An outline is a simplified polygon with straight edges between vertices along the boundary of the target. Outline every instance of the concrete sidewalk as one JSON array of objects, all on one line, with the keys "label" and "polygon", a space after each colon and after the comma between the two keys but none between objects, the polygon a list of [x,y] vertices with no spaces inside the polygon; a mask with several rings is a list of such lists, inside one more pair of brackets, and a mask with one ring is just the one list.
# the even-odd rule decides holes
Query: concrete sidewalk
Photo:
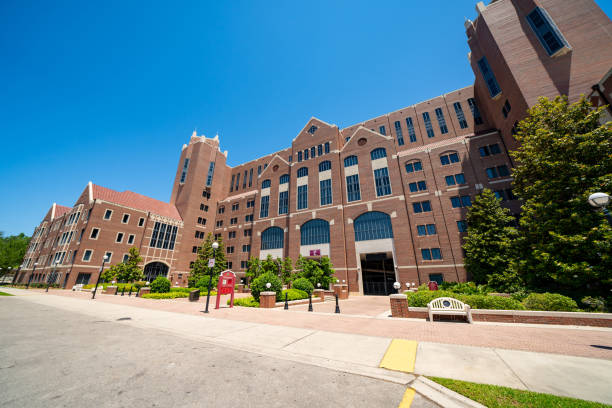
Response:
[{"label": "concrete sidewalk", "polygon": [[[424,342],[394,341],[390,338],[264,324],[155,310],[32,292],[9,288],[1,290],[15,294],[28,301],[139,327],[159,329],[184,337],[291,361],[295,361],[412,386],[419,390],[415,374],[443,377],[504,386],[612,404],[612,361],[608,360],[491,348]],[[388,364],[396,371],[380,368],[384,358]]]}]

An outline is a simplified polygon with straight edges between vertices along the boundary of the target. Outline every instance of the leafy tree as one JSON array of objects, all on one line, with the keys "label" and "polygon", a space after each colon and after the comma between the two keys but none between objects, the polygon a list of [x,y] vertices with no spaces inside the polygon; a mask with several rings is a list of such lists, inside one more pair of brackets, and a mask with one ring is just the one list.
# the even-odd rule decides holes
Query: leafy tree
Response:
[{"label": "leafy tree", "polygon": [[594,109],[584,96],[579,102],[569,105],[566,97],[558,97],[553,100],[541,97],[539,104],[530,109],[526,118],[520,123],[516,139],[522,144],[517,150],[511,153],[519,165],[513,171],[515,193],[524,201],[520,221],[519,255],[516,260],[515,268],[531,288],[563,293],[578,299],[583,295],[610,297],[612,282],[612,229],[602,214],[589,206],[587,199],[591,193],[601,191],[610,193],[612,189],[612,123],[603,125],[599,122],[603,108]]},{"label": "leafy tree", "polygon": [[255,278],[257,278],[262,273],[261,266],[261,261],[256,257],[253,256],[249,259],[247,269],[245,275],[251,283]]},{"label": "leafy tree", "polygon": [[491,284],[495,289],[514,292],[520,288],[520,281],[516,275],[507,275],[506,272],[512,260],[512,252],[517,233],[516,228],[509,226],[513,219],[508,209],[501,206],[499,201],[491,190],[485,189],[476,196],[473,204],[469,209],[467,215],[468,233],[463,245],[465,252],[465,264],[466,270],[474,282],[481,284],[487,283],[491,277]]},{"label": "leafy tree", "polygon": [[298,276],[309,280],[315,288],[320,287],[316,284],[320,283],[322,288],[327,288],[335,280],[334,276],[335,272],[331,263],[328,257],[323,257],[319,260],[305,258],[300,255],[296,263],[296,267],[298,270]]},{"label": "leafy tree", "polygon": [[117,279],[118,268],[115,266],[112,267],[103,271],[101,275],[101,278],[103,282],[109,282],[116,281]]},{"label": "leafy tree", "polygon": [[0,233],[0,277],[4,276],[9,270],[9,266],[12,270],[16,270],[22,262],[31,238],[22,233],[18,235],[14,235],[5,237],[1,231]]},{"label": "leafy tree", "polygon": [[208,267],[208,260],[212,258],[214,253],[215,263],[212,272],[213,282],[217,282],[221,272],[227,269],[227,264],[225,256],[225,247],[221,236],[216,242],[219,244],[218,250],[214,251],[212,245],[215,240],[212,233],[208,233],[206,238],[198,249],[198,255],[191,269],[188,282],[190,287],[195,286],[199,279],[206,275],[210,275],[211,271]]},{"label": "leafy tree", "polygon": [[[259,301],[260,297],[260,293],[266,291],[271,291],[276,292],[277,298],[281,296],[282,292],[282,282],[278,277],[276,273],[270,272],[265,272],[255,279],[253,281],[251,285],[251,294],[255,300]],[[271,284],[270,288],[265,287],[267,283]]]},{"label": "leafy tree", "polygon": [[[129,282],[138,281],[143,279],[143,272],[138,265],[144,260],[140,257],[138,247],[132,247],[129,251],[128,259],[124,262],[115,265],[110,268],[105,273],[113,279],[124,282]],[[103,274],[101,278],[105,278]]]},{"label": "leafy tree", "polygon": [[289,284],[293,279],[293,266],[292,259],[289,257],[285,257],[282,262],[281,273],[281,279],[284,284]]}]

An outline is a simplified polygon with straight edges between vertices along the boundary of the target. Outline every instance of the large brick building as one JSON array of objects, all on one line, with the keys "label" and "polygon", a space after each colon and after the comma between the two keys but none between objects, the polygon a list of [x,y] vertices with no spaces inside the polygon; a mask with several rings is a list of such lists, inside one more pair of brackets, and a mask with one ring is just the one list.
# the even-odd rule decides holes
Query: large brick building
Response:
[{"label": "large brick building", "polygon": [[394,281],[419,284],[431,280],[466,280],[461,244],[465,229],[465,214],[475,194],[484,188],[491,188],[516,215],[520,207],[512,193],[508,149],[517,147],[512,131],[539,96],[568,95],[573,102],[583,93],[604,102],[612,99],[609,82],[602,82],[612,66],[612,23],[592,0],[497,0],[487,6],[478,2],[476,19],[465,23],[475,84],[342,129],[312,117],[284,149],[236,167],[227,166],[227,152],[221,152],[219,139],[193,135],[181,152],[169,204],[130,192],[117,192],[89,183],[73,207],[53,206],[35,231],[18,280],[24,283],[33,272],[35,281],[44,280],[53,270],[60,271],[60,284],[69,285],[95,280],[104,253],[111,254],[111,264],[121,262],[131,246],[139,247],[144,260],[143,265],[148,280],[162,273],[184,286],[198,246],[209,232],[224,238],[230,268],[242,276],[249,256],[299,257],[330,256],[338,278],[348,283],[350,291],[368,294],[388,293]]}]

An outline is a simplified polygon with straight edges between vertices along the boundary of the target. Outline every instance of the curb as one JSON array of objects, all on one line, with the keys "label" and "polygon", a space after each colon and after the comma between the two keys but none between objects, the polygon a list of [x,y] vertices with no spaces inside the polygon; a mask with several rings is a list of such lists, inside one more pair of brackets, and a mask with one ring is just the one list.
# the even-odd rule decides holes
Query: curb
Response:
[{"label": "curb", "polygon": [[410,385],[416,392],[445,408],[487,408],[487,407],[462,395],[455,392],[422,376],[418,376]]}]

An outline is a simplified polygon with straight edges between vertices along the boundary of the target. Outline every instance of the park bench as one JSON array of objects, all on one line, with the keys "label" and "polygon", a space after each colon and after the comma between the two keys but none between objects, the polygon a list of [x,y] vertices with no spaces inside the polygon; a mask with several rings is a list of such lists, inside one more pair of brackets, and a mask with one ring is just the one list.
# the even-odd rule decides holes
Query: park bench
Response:
[{"label": "park bench", "polygon": [[74,291],[82,291],[84,285],[82,284],[77,284],[72,287],[73,292]]},{"label": "park bench", "polygon": [[428,307],[429,320],[433,321],[433,314],[444,315],[457,315],[466,316],[468,323],[472,323],[471,309],[470,306],[456,299],[448,297],[441,297],[435,299],[428,303],[427,307]]}]

